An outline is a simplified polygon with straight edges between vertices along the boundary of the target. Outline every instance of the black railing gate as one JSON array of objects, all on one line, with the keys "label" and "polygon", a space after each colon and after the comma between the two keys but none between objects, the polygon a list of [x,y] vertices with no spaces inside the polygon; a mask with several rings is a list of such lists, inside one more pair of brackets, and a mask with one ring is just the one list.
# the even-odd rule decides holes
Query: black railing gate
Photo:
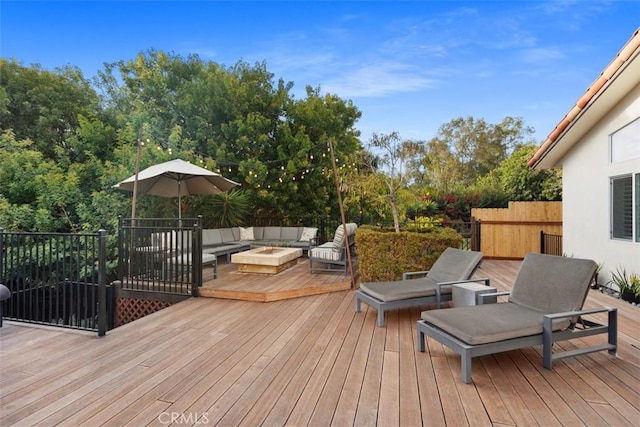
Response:
[{"label": "black railing gate", "polygon": [[113,297],[106,283],[106,230],[101,230],[96,234],[37,233],[7,232],[0,228],[0,282],[9,288],[11,297],[1,303],[4,318],[18,321],[94,331],[101,337],[112,327],[113,309]]}]

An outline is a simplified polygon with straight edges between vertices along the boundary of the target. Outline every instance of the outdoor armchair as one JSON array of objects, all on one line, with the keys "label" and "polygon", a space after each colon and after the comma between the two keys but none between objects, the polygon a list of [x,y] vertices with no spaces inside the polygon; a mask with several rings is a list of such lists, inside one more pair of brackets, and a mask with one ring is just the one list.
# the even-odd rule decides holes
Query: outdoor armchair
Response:
[{"label": "outdoor armchair", "polygon": [[402,280],[383,282],[367,282],[360,284],[360,288],[355,294],[355,308],[357,313],[361,310],[361,301],[376,309],[378,326],[384,326],[385,320],[385,312],[394,309],[421,306],[435,303],[439,309],[441,302],[452,300],[451,289],[453,284],[468,282],[484,282],[488,287],[490,279],[470,279],[482,261],[483,256],[481,252],[447,248],[438,258],[429,271],[411,272],[404,272]]},{"label": "outdoor armchair", "polygon": [[[595,261],[533,253],[528,253],[524,259],[510,293],[498,293],[509,295],[508,302],[453,308],[446,310],[424,311],[417,325],[418,350],[425,351],[425,334],[461,355],[462,380],[466,383],[471,383],[472,358],[480,356],[543,344],[543,366],[551,370],[553,361],[572,356],[605,350],[615,355],[617,347],[617,312],[615,308],[599,308],[582,310],[589,286],[597,266]],[[553,342],[608,333],[608,343],[562,352],[552,352]],[[604,325],[583,318],[599,312],[608,312],[608,323]]]},{"label": "outdoor armchair", "polygon": [[[336,272],[347,273],[349,260],[348,256],[354,257],[355,247],[355,234],[357,227],[357,223],[346,223],[348,224],[338,226],[335,231],[333,240],[316,246],[316,239],[310,239],[308,253],[310,273],[323,272]],[[349,245],[349,251],[346,250]]]}]

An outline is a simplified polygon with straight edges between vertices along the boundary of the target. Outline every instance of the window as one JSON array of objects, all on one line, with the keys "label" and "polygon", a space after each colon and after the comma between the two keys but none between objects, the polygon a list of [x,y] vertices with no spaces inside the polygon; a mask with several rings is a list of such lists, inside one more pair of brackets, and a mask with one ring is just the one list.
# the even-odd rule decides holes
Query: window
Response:
[{"label": "window", "polygon": [[611,163],[616,163],[633,159],[640,158],[640,118],[633,121],[610,135],[610,157]]},{"label": "window", "polygon": [[640,174],[632,174],[624,176],[611,178],[611,238],[618,239],[640,242]]}]

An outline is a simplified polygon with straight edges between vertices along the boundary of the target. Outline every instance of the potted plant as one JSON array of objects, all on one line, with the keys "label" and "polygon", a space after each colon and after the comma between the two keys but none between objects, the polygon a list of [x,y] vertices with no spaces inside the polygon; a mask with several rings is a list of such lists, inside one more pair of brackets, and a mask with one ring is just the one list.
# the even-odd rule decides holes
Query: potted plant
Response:
[{"label": "potted plant", "polygon": [[634,303],[640,303],[640,277],[636,274],[632,274],[628,275],[624,267],[620,268],[620,267],[616,269],[616,271],[611,273],[611,280],[608,282],[618,287],[618,289],[620,298],[626,301]]},{"label": "potted plant", "polygon": [[602,263],[597,263],[597,268],[595,272],[590,285],[592,289],[598,289],[600,288],[599,281],[599,276],[604,264]]},{"label": "potted plant", "polygon": [[635,303],[640,303],[640,276],[636,274],[632,275],[631,274],[630,281],[632,286],[633,292],[635,299]]}]

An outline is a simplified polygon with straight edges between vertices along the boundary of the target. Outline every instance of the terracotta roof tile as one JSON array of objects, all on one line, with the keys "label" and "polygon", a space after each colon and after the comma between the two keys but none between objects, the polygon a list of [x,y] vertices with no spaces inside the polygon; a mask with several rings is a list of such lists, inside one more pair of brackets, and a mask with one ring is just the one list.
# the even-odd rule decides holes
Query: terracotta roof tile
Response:
[{"label": "terracotta roof tile", "polygon": [[534,154],[528,161],[528,165],[531,167],[535,166],[538,162],[553,146],[553,144],[567,127],[572,123],[585,106],[602,90],[605,85],[616,73],[633,54],[636,50],[640,49],[640,26],[634,33],[627,43],[623,47],[612,61],[601,73],[592,84],[588,87],[586,91],[578,100],[575,105],[556,126]]}]

